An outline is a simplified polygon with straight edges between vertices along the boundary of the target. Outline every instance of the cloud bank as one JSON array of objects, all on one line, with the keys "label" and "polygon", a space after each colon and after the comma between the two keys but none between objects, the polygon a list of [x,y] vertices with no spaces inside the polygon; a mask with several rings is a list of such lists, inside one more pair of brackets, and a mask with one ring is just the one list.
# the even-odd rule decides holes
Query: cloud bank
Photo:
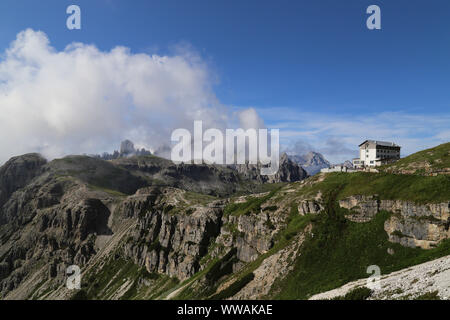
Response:
[{"label": "cloud bank", "polygon": [[261,121],[255,112],[247,111],[241,116],[230,111],[217,100],[212,87],[213,77],[208,67],[197,54],[188,51],[172,56],[134,54],[126,47],[117,47],[105,53],[92,45],[73,43],[60,52],[54,49],[45,33],[28,29],[18,34],[16,39],[4,53],[0,63],[0,163],[15,155],[31,152],[39,152],[49,158],[61,157],[68,154],[95,153],[114,150],[122,139],[129,138],[138,146],[153,149],[169,144],[172,130],[179,127],[191,129],[194,120],[202,119],[205,127],[225,128],[228,123],[244,121],[245,125]]},{"label": "cloud bank", "polygon": [[268,123],[268,127],[280,128],[280,140],[288,150],[296,150],[300,153],[310,150],[320,152],[330,161],[334,163],[339,163],[358,156],[358,145],[366,139],[392,141],[402,146],[401,155],[403,156],[450,141],[450,131],[448,130],[450,121],[450,113],[438,114],[416,114],[405,112],[388,112],[360,114],[330,114],[314,112],[301,112],[284,108],[275,108],[271,109],[257,109],[258,113],[265,119],[277,119]]}]

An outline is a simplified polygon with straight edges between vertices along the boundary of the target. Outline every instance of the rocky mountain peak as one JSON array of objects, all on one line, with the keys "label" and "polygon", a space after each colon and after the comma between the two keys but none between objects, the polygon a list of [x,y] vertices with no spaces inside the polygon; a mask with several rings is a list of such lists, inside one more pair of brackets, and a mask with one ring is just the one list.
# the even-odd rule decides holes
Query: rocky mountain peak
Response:
[{"label": "rocky mountain peak", "polygon": [[127,139],[127,140],[122,141],[120,147],[120,154],[128,155],[129,154],[134,154],[136,151],[135,147],[133,142]]},{"label": "rocky mountain peak", "polygon": [[302,166],[306,171],[309,175],[313,175],[319,172],[322,168],[326,168],[331,166],[330,162],[320,153],[312,151],[302,155],[291,154],[289,157],[292,161]]},{"label": "rocky mountain peak", "polygon": [[14,157],[7,161],[0,169],[0,207],[8,199],[10,195],[20,188],[24,187],[27,184],[36,176],[41,172],[42,166],[46,164],[47,160],[37,153],[33,153],[15,157]]},{"label": "rocky mountain peak", "polygon": [[309,166],[316,166],[325,165],[330,165],[330,164],[321,153],[311,151],[304,155],[305,162],[304,165]]},{"label": "rocky mountain peak", "polygon": [[280,157],[280,164],[283,163],[287,162],[291,162],[291,161],[288,156],[286,152],[284,152]]}]

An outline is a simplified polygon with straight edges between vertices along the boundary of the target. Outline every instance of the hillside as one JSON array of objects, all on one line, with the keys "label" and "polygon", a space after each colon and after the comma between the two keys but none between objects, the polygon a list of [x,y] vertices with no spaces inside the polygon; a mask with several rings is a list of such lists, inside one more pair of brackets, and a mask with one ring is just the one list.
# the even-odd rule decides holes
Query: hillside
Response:
[{"label": "hillside", "polygon": [[[198,186],[211,186],[212,190],[237,190],[242,180],[232,180],[235,172],[229,168],[215,169],[207,166],[173,167],[162,158],[144,157],[118,159],[111,162],[75,157],[44,163],[32,156],[34,165],[23,165],[30,173],[11,190],[0,184],[1,190],[8,190],[7,199],[0,212],[0,289],[4,299],[308,299],[316,294],[334,289],[367,276],[367,266],[376,265],[386,274],[450,255],[450,175],[444,174],[425,176],[421,174],[363,173],[339,173],[319,174],[299,182],[283,182],[260,185],[257,192],[251,190],[225,194],[209,191]],[[83,276],[80,290],[69,290],[65,288],[66,267],[73,264],[80,265]],[[436,152],[411,155],[433,163],[446,163],[446,153],[440,153],[443,159],[436,158]],[[3,172],[12,172],[5,181],[13,181],[16,170],[2,167]],[[22,165],[27,162],[17,159],[7,165]],[[225,184],[232,184],[232,189],[222,189]],[[128,187],[131,180],[135,189]],[[253,184],[250,179],[244,186]],[[448,144],[436,148],[446,148]]]},{"label": "hillside", "polygon": [[390,173],[413,174],[429,175],[446,174],[450,174],[450,142],[448,143],[442,144],[436,147],[421,151],[404,158],[393,164],[385,166],[383,170]]},{"label": "hillside", "polygon": [[448,300],[450,296],[449,278],[450,274],[450,270],[448,266],[450,262],[450,255],[437,259],[418,265],[397,271],[384,276],[380,280],[380,287],[373,286],[368,290],[363,289],[367,284],[367,278],[349,283],[342,287],[310,297],[313,300],[346,299],[350,296],[361,297],[361,293],[365,291],[366,299],[377,300],[381,299],[416,300]]}]

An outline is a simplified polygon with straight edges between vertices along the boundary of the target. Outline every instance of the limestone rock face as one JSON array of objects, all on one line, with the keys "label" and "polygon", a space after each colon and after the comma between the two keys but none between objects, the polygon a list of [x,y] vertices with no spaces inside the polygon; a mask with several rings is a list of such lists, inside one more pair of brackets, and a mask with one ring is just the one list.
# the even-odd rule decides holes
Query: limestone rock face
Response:
[{"label": "limestone rock face", "polygon": [[319,173],[322,168],[327,168],[331,166],[331,163],[325,159],[323,155],[319,153],[311,151],[303,155],[289,155],[290,159],[302,166],[307,173],[311,176]]},{"label": "limestone rock face", "polygon": [[292,182],[299,181],[305,179],[308,175],[306,171],[302,167],[290,160],[286,153],[283,153],[280,159],[280,167],[278,172],[274,178],[280,181],[272,181],[275,182]]},{"label": "limestone rock face", "polygon": [[324,207],[319,201],[313,200],[303,200],[298,206],[298,211],[300,215],[313,214],[317,214],[324,209]]},{"label": "limestone rock face", "polygon": [[355,222],[367,222],[371,220],[380,210],[380,202],[376,196],[366,196],[356,195],[339,201],[340,208],[341,207],[358,213],[356,214],[352,214],[347,216],[348,219]]},{"label": "limestone rock face", "polygon": [[421,205],[409,201],[395,200],[381,200],[376,196],[367,196],[357,195],[339,201],[339,205],[344,208],[351,210],[354,214],[349,214],[347,218],[356,222],[366,222],[371,220],[378,212],[383,210],[395,213],[385,223],[385,229],[389,236],[390,241],[399,243],[405,246],[412,247],[421,247],[425,249],[429,249],[450,236],[449,228],[450,222],[450,202]]},{"label": "limestone rock face", "polygon": [[[225,223],[236,226],[236,231],[230,236],[232,241],[227,243],[228,246],[237,248],[237,258],[242,261],[247,262],[255,260],[260,254],[268,251],[273,246],[271,237],[272,231],[268,222],[268,215],[264,213],[261,214],[248,216],[244,215],[237,217],[231,216],[226,218]],[[227,232],[226,228],[222,231],[226,234]]]},{"label": "limestone rock face", "polygon": [[136,152],[133,142],[132,142],[129,140],[124,140],[126,141],[122,141],[120,147],[120,154],[127,155],[132,154]]},{"label": "limestone rock face", "polygon": [[235,300],[252,300],[259,299],[268,294],[272,286],[277,279],[289,273],[294,267],[290,261],[291,257],[297,256],[306,236],[306,234],[310,232],[311,228],[309,226],[304,233],[302,233],[296,237],[295,241],[291,242],[290,245],[264,260],[261,264],[253,273],[255,278],[231,298]]},{"label": "limestone rock face", "polygon": [[44,179],[47,183],[39,184],[43,181],[38,181],[15,193],[3,207],[5,219],[0,227],[1,242],[0,249],[0,292],[5,293],[15,289],[32,274],[37,271],[36,266],[48,266],[43,279],[53,278],[60,283],[64,281],[66,268],[73,264],[84,266],[95,253],[94,242],[97,235],[108,235],[112,233],[108,226],[110,211],[102,201],[88,196],[84,187],[76,184]]},{"label": "limestone rock face", "polygon": [[[220,230],[222,212],[222,208],[206,207],[198,207],[186,212],[175,213],[169,212],[172,205],[162,199],[163,191],[156,189],[147,189],[136,195],[128,198],[122,205],[121,210],[125,216],[138,218],[138,222],[125,247],[125,254],[134,260],[136,264],[145,266],[148,272],[155,272],[165,274],[183,280],[191,276],[199,270],[200,266],[199,261],[206,253],[208,247],[218,234]],[[173,189],[169,192],[178,192]]]},{"label": "limestone rock face", "polygon": [[307,172],[299,165],[291,160],[285,152],[280,157],[279,168],[278,172],[273,175],[261,175],[261,171],[262,165],[260,164],[255,165],[250,163],[237,165],[236,166],[237,171],[245,177],[251,180],[255,180],[264,183],[291,182],[300,181],[304,179],[308,176]]},{"label": "limestone rock face", "polygon": [[[240,261],[234,265],[235,271],[240,268],[241,264],[253,261],[259,256],[267,252],[273,247],[277,233],[285,226],[287,217],[286,212],[289,212],[287,208],[290,204],[281,204],[275,201],[267,203],[257,211],[251,212],[251,214],[244,214],[236,216],[232,215],[227,215],[222,218],[222,225],[220,233],[215,242],[228,250],[232,248],[236,248],[236,258]],[[246,202],[248,199],[244,197],[236,202]],[[262,197],[269,193],[264,193],[255,196]]]},{"label": "limestone rock face", "polygon": [[47,161],[43,157],[38,154],[29,154],[12,158],[3,165],[0,169],[0,207],[4,204],[11,195],[17,190],[23,187],[27,184],[36,176],[41,172],[41,168]]}]

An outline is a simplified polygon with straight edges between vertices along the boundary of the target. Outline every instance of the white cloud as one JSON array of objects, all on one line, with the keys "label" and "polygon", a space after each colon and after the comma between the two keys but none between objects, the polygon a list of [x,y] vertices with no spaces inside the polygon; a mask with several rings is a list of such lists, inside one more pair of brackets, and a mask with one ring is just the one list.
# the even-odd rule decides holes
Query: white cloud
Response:
[{"label": "white cloud", "polygon": [[357,156],[358,144],[367,139],[392,141],[402,146],[402,156],[441,144],[449,141],[449,132],[450,114],[412,114],[405,112],[384,112],[368,114],[329,114],[313,112],[298,112],[292,109],[282,108],[273,108],[271,109],[257,109],[258,113],[266,119],[277,119],[268,124],[269,127],[278,128],[283,128],[280,132],[282,143],[292,149],[298,141],[310,146],[315,151],[321,152],[332,162],[337,163]]},{"label": "white cloud", "polygon": [[254,108],[248,108],[237,113],[239,120],[240,127],[246,130],[250,128],[257,129],[261,129],[265,128],[264,122],[262,118],[260,118],[257,112]]},{"label": "white cloud", "polygon": [[114,150],[122,139],[129,138],[139,146],[154,148],[170,142],[170,134],[174,128],[182,127],[191,128],[194,120],[201,119],[206,126],[223,128],[229,120],[230,114],[217,100],[211,87],[212,79],[209,69],[198,56],[191,52],[186,52],[172,56],[163,56],[131,53],[126,47],[117,47],[107,52],[102,52],[94,46],[77,43],[70,44],[62,51],[55,50],[44,33],[28,29],[18,34],[17,38],[5,52],[0,63],[0,144],[1,148],[0,163],[12,156],[29,152],[40,152],[51,158],[76,153],[95,153]]}]

